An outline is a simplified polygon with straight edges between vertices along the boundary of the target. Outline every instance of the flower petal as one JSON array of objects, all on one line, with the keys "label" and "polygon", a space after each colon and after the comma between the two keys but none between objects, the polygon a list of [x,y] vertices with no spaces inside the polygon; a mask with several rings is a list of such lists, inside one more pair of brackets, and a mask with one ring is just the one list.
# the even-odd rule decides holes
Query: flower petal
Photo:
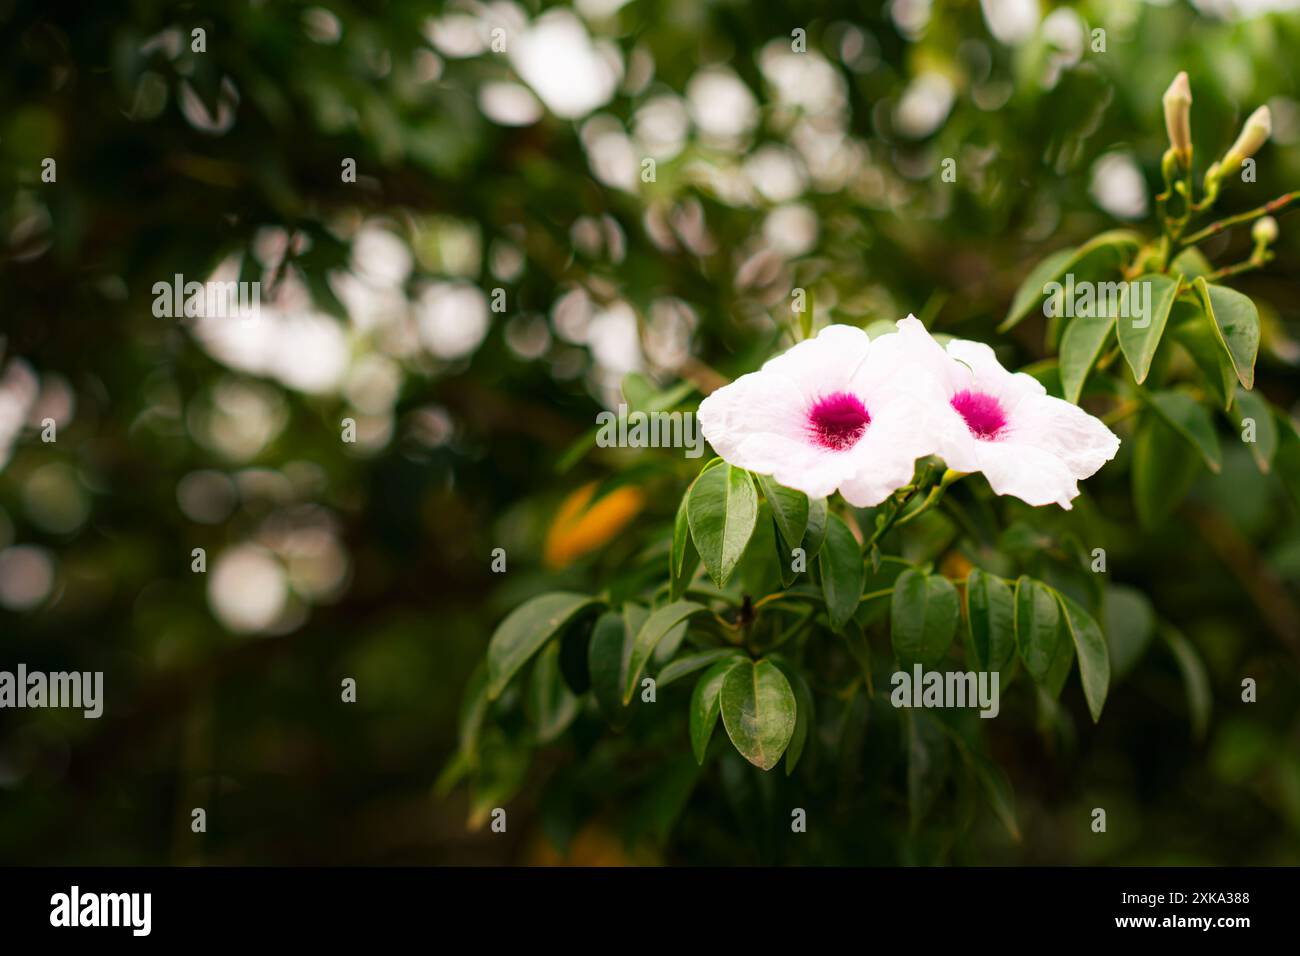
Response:
[{"label": "flower petal", "polygon": [[912,432],[900,434],[898,428],[890,428],[887,421],[875,423],[853,450],[855,471],[841,482],[838,489],[847,502],[856,507],[871,507],[879,504],[896,490],[909,482],[914,475],[916,459],[923,455]]},{"label": "flower petal", "polygon": [[1055,503],[1068,510],[1072,507],[1070,502],[1079,492],[1075,478],[1066,465],[1058,456],[1037,446],[1010,441],[980,442],[976,454],[980,471],[984,474],[994,492],[1000,495],[1011,495],[1037,507]]},{"label": "flower petal", "polygon": [[743,467],[749,466],[733,459],[744,440],[754,434],[771,434],[797,442],[803,437],[806,426],[805,403],[797,384],[785,376],[764,370],[744,375],[706,397],[699,406],[698,415],[701,428],[706,438],[719,455],[733,464]]},{"label": "flower petal", "polygon": [[1103,422],[1077,406],[1052,396],[1042,395],[1025,399],[1017,406],[1009,440],[1031,444],[1060,458],[1075,478],[1084,479],[1094,474],[1117,453],[1121,441]]},{"label": "flower petal", "polygon": [[834,460],[835,453],[829,453],[809,441],[805,399],[799,386],[789,377],[766,369],[750,373],[714,392],[701,403],[698,415],[703,434],[718,455],[735,466],[774,477],[781,483],[816,497],[823,497],[833,492],[848,470],[847,462]]},{"label": "flower petal", "polygon": [[[734,465],[774,477],[780,483],[820,498],[840,489],[852,504],[863,506],[878,503],[911,478],[916,459],[934,450],[925,425],[924,405],[899,384],[929,381],[910,367],[916,364],[892,332],[870,343],[862,330],[846,326],[829,326],[815,338],[799,344],[765,364],[760,372],[747,375],[712,394],[700,405],[699,418],[705,436],[718,454]],[[816,402],[841,392],[861,400],[871,418],[860,438],[850,447],[838,449],[815,442],[808,416]]]},{"label": "flower petal", "polygon": [[[992,348],[983,343],[953,339],[944,350],[947,366],[933,364],[934,349],[926,349],[916,329],[908,325],[914,340],[911,354],[920,356],[940,386],[941,398],[927,401],[927,424],[938,453],[950,468],[963,472],[983,471],[995,493],[1014,495],[1036,506],[1055,502],[1066,508],[1078,493],[1077,480],[1090,476],[1115,455],[1120,441],[1102,422],[1076,406],[1046,394],[1044,386],[1030,375],[1010,372],[999,363]],[[964,392],[980,400],[993,400],[1007,425],[994,436],[975,434],[964,417],[951,403]]]},{"label": "flower petal", "polygon": [[1038,380],[1024,373],[1014,373],[1007,370],[999,363],[992,348],[988,344],[966,340],[954,340],[948,343],[946,353],[967,370],[963,379],[961,371],[957,373],[954,392],[967,389],[990,395],[997,399],[1006,413],[1011,414],[1018,403],[1029,396],[1046,394],[1046,389]]},{"label": "flower petal", "polygon": [[854,373],[866,358],[869,350],[868,336],[862,329],[840,324],[827,326],[814,338],[800,342],[781,355],[770,360],[762,367],[762,371],[781,374],[794,382],[804,397],[810,401],[822,395],[846,389]]}]

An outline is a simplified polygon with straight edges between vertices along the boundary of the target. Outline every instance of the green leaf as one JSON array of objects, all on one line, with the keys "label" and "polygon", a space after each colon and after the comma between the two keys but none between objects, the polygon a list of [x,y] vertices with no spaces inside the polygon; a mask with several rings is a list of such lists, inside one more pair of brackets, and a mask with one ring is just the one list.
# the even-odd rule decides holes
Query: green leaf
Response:
[{"label": "green leaf", "polygon": [[1118,271],[1132,252],[1137,250],[1141,244],[1140,236],[1130,230],[1105,231],[1077,248],[1059,250],[1041,261],[1028,275],[1015,294],[1010,310],[996,331],[1005,332],[1023,320],[1044,297],[1046,286],[1072,271],[1101,276]]},{"label": "green leaf", "polygon": [[[1279,444],[1279,431],[1271,408],[1267,400],[1256,392],[1238,388],[1234,404],[1235,418],[1242,440],[1247,446],[1260,471],[1266,474],[1270,471]],[[1247,441],[1245,433],[1248,420],[1253,423],[1253,441]]]},{"label": "green leaf", "polygon": [[1181,277],[1172,279],[1167,276],[1156,274],[1148,274],[1138,278],[1136,282],[1149,284],[1149,315],[1137,318],[1119,318],[1117,329],[1119,345],[1139,385],[1146,380],[1153,359],[1164,332],[1181,284]]},{"label": "green leaf", "polygon": [[578,713],[578,699],[569,689],[562,678],[559,665],[560,647],[559,642],[552,640],[546,645],[536,659],[528,683],[528,691],[525,697],[525,712],[534,726],[536,743],[543,745],[552,742],[566,729]]},{"label": "green leaf", "polygon": [[1212,472],[1217,473],[1222,469],[1222,457],[1211,414],[1186,392],[1175,390],[1151,393],[1148,397],[1153,408],[1177,433],[1192,445]]},{"label": "green leaf", "polygon": [[639,604],[628,601],[623,607],[623,615],[625,631],[628,639],[634,641],[650,614],[649,609]]},{"label": "green leaf", "polygon": [[1056,592],[1064,617],[1065,624],[1072,639],[1079,664],[1080,676],[1089,710],[1095,724],[1099,719],[1106,699],[1110,681],[1110,665],[1108,645],[1094,618],[1080,605],[1066,594]]},{"label": "green leaf", "polygon": [[1213,272],[1213,266],[1200,250],[1195,247],[1189,247],[1176,256],[1171,264],[1170,269],[1173,274],[1181,275],[1189,282],[1199,276],[1205,276]]},{"label": "green leaf", "polygon": [[1279,436],[1276,457],[1278,467],[1276,471],[1288,494],[1296,505],[1300,507],[1300,433],[1291,417],[1279,409],[1276,421]]},{"label": "green leaf", "polygon": [[434,794],[440,799],[445,799],[460,783],[468,778],[473,768],[466,754],[460,749],[456,749],[436,778],[433,787]]},{"label": "green leaf", "polygon": [[1113,585],[1106,588],[1104,606],[1104,632],[1109,646],[1112,676],[1116,680],[1120,679],[1132,669],[1145,651],[1155,631],[1155,614],[1150,602],[1140,591],[1125,585]]},{"label": "green leaf", "polygon": [[1135,506],[1140,524],[1147,529],[1154,528],[1170,516],[1187,493],[1201,466],[1202,458],[1196,450],[1158,414],[1147,414],[1139,420],[1133,447],[1132,483]]},{"label": "green leaf", "polygon": [[1022,661],[1027,671],[1036,683],[1043,684],[1047,682],[1053,663],[1057,660],[1060,640],[1060,612],[1054,593],[1047,586],[1026,576],[1022,576],[1017,580],[1014,594],[1015,606],[1014,622],[1017,647]]},{"label": "green leaf", "polygon": [[682,402],[695,391],[695,387],[689,382],[684,381],[657,392],[655,386],[647,377],[639,373],[634,372],[625,375],[621,384],[623,396],[630,411],[656,412],[669,410]]},{"label": "green leaf", "polygon": [[1200,656],[1189,640],[1173,627],[1167,626],[1161,629],[1162,635],[1174,656],[1185,685],[1194,739],[1203,740],[1207,731],[1212,707],[1212,698],[1209,679]]},{"label": "green leaf", "polygon": [[815,705],[812,692],[798,668],[784,659],[778,660],[772,659],[780,668],[790,683],[794,693],[796,702],[796,721],[792,737],[785,753],[785,766],[787,776],[791,775],[800,760],[815,719]]},{"label": "green leaf", "polygon": [[600,426],[596,426],[574,440],[560,455],[554,467],[556,474],[563,474],[569,471],[595,447],[600,433]]},{"label": "green leaf", "polygon": [[1010,780],[1000,767],[981,755],[967,751],[965,755],[995,814],[1014,840],[1019,843],[1022,839],[1014,807],[1014,796]]},{"label": "green leaf", "polygon": [[864,564],[860,547],[846,523],[837,515],[830,515],[826,543],[818,558],[823,592],[832,629],[838,633],[857,608],[862,592],[864,577]]},{"label": "green leaf", "polygon": [[585,595],[567,592],[554,592],[533,598],[521,605],[508,615],[492,636],[487,652],[488,674],[488,694],[491,699],[497,698],[513,676],[548,640],[576,617],[581,611],[597,602],[595,598]]},{"label": "green leaf", "polygon": [[621,384],[621,392],[626,404],[630,410],[643,409],[655,392],[655,385],[644,375],[637,372],[632,372],[624,375]]},{"label": "green leaf", "polygon": [[677,601],[660,608],[649,615],[636,634],[630,654],[623,690],[623,705],[630,703],[642,671],[659,642],[677,627],[693,615],[708,612],[704,606],[690,601]]},{"label": "green leaf", "polygon": [[1058,636],[1055,655],[1041,686],[1053,702],[1059,697],[1073,667],[1075,655],[1074,645],[1063,617],[1058,617]]},{"label": "green leaf", "polygon": [[634,634],[627,626],[623,615],[615,611],[608,611],[597,620],[588,649],[588,663],[593,692],[602,715],[615,727],[622,726],[629,714],[623,704],[622,695]]},{"label": "green leaf", "polygon": [[723,681],[732,669],[749,663],[743,656],[738,655],[731,658],[719,661],[710,667],[695,685],[690,704],[689,730],[692,747],[697,763],[703,764],[709,741],[720,712]]},{"label": "green leaf", "polygon": [[910,825],[914,833],[934,805],[948,776],[950,763],[949,742],[943,731],[943,725],[924,710],[907,709],[905,713],[908,752],[907,783]]},{"label": "green leaf", "polygon": [[692,382],[682,381],[655,394],[647,401],[643,410],[650,412],[658,412],[670,410],[681,404],[696,391],[696,387]]},{"label": "green leaf", "polygon": [[475,668],[470,677],[465,690],[458,716],[458,736],[459,750],[470,768],[477,763],[479,740],[483,723],[487,713],[489,702],[487,691],[487,678],[486,663],[480,662]]},{"label": "green leaf", "polygon": [[1185,349],[1201,372],[1218,406],[1227,410],[1231,405],[1237,383],[1231,360],[1222,347],[1212,322],[1205,314],[1199,302],[1180,298],[1175,304],[1171,317],[1171,332],[1177,342]]},{"label": "green leaf", "polygon": [[751,763],[765,771],[772,769],[780,759],[792,739],[796,722],[797,702],[789,681],[775,664],[767,660],[755,662],[742,661],[725,674],[720,695],[721,715],[726,732],[739,753]]},{"label": "green leaf", "polygon": [[743,656],[743,652],[734,647],[707,650],[680,658],[669,663],[656,675],[656,686],[660,690],[682,678],[726,659]]},{"label": "green leaf", "polygon": [[1003,672],[1014,658],[1016,651],[1015,624],[1015,602],[1012,589],[1006,582],[977,568],[973,568],[968,575],[965,586],[968,630],[975,655],[976,669]]},{"label": "green leaf", "polygon": [[688,621],[683,621],[668,632],[657,644],[652,655],[652,661],[656,667],[662,667],[672,660],[676,655],[686,637],[688,626]]},{"label": "green leaf", "polygon": [[1067,327],[1061,342],[1059,366],[1064,399],[1076,405],[1088,375],[1101,353],[1117,320],[1112,316],[1087,316],[1074,319]]},{"label": "green leaf", "polygon": [[824,543],[827,532],[828,520],[828,504],[825,498],[809,499],[809,508],[807,528],[802,543],[805,553],[806,559],[810,564],[818,555]]},{"label": "green leaf", "polygon": [[533,751],[525,741],[508,739],[504,733],[497,732],[485,735],[481,745],[479,764],[471,780],[467,826],[472,830],[477,830],[487,821],[494,807],[503,806],[521,790],[525,782]]},{"label": "green leaf", "polygon": [[670,553],[670,599],[675,601],[681,598],[685,592],[699,562],[699,556],[691,539],[688,515],[688,504],[690,489],[682,497],[675,517],[673,535]]},{"label": "green leaf", "polygon": [[1200,296],[1204,310],[1211,318],[1220,343],[1229,356],[1238,379],[1247,390],[1253,387],[1254,369],[1260,338],[1260,321],[1257,309],[1250,298],[1226,286],[1209,284],[1203,276],[1194,279],[1194,287]]},{"label": "green leaf", "polygon": [[909,669],[918,662],[927,670],[937,665],[947,653],[956,631],[960,615],[959,600],[954,586],[944,576],[928,575],[914,569],[908,569],[897,577],[891,600],[891,642],[900,664]]},{"label": "green leaf", "polygon": [[1008,314],[998,328],[998,332],[1005,332],[1025,317],[1043,298],[1045,285],[1062,275],[1073,258],[1076,251],[1073,247],[1056,251],[1042,260],[1031,270],[1015,293]]},{"label": "green leaf", "polygon": [[791,588],[800,573],[794,569],[794,549],[787,545],[774,519],[773,522],[773,541],[776,561],[782,588]]},{"label": "green leaf", "polygon": [[867,635],[855,617],[845,624],[844,635],[847,650],[857,663],[869,696],[874,696],[871,649]]},{"label": "green leaf", "polygon": [[755,475],[773,518],[773,539],[777,565],[782,586],[788,588],[793,584],[799,573],[793,567],[794,560],[793,551],[800,546],[807,527],[809,502],[806,495],[780,485],[768,476]]},{"label": "green leaf", "polygon": [[697,478],[689,493],[688,518],[692,539],[710,576],[718,587],[723,587],[732,575],[756,526],[758,511],[758,498],[752,479],[746,471],[727,464],[704,470]]},{"label": "green leaf", "polygon": [[782,486],[768,476],[756,475],[760,487],[771,508],[776,525],[782,540],[789,548],[797,547],[802,540],[808,524],[809,508],[809,500],[804,493]]},{"label": "green leaf", "polygon": [[753,596],[771,593],[783,587],[781,567],[774,559],[779,553],[778,542],[779,534],[767,501],[760,501],[755,529],[728,586],[732,591]]},{"label": "green leaf", "polygon": [[882,555],[876,568],[868,565],[863,589],[864,596],[854,616],[856,621],[864,628],[889,612],[892,600],[892,590],[899,576],[913,566],[901,558],[888,555]]}]

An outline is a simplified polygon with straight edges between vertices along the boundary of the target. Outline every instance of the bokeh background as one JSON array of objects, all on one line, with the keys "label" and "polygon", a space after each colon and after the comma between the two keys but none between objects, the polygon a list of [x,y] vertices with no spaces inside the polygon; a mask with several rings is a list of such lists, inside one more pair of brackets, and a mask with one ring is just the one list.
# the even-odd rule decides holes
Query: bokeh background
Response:
[{"label": "bokeh background", "polygon": [[[914,312],[935,330],[990,340],[1022,276],[1042,256],[1115,224],[1149,228],[1164,139],[1159,96],[1179,69],[1192,76],[1194,137],[1201,162],[1225,149],[1252,108],[1268,102],[1275,126],[1253,184],[1232,183],[1220,208],[1242,210],[1300,185],[1300,15],[1288,0],[763,2],[255,2],[55,4],[0,0],[0,667],[104,671],[106,714],[96,722],[69,711],[0,711],[0,863],[418,863],[639,862],[1294,863],[1300,859],[1300,519],[1284,488],[1300,475],[1260,474],[1243,445],[1226,441],[1224,473],[1200,476],[1186,505],[1156,530],[1136,528],[1123,458],[1087,484],[1116,587],[1111,634],[1133,635],[1101,724],[1040,732],[1031,709],[1004,705],[991,746],[1014,783],[1023,838],[1013,842],[985,809],[939,822],[922,841],[896,821],[897,768],[876,760],[870,730],[840,763],[832,826],[796,845],[762,839],[726,766],[684,783],[663,751],[615,754],[565,742],[505,769],[509,834],[466,826],[475,809],[464,787],[434,787],[455,748],[461,692],[497,621],[524,596],[558,587],[590,589],[626,555],[625,529],[665,527],[694,464],[665,455],[678,480],[641,486],[576,531],[574,491],[639,466],[635,456],[567,453],[624,391],[741,374],[778,347],[795,285],[815,292],[817,320],[868,324]],[[1300,399],[1299,221],[1284,217],[1276,262],[1236,283],[1260,302],[1265,329],[1257,387],[1285,410]],[[263,282],[260,320],[157,318],[152,289],[178,275]],[[1005,357],[1016,366],[1043,357],[1041,319],[1018,326]],[[1143,629],[1144,598],[1188,637],[1179,654]],[[1245,258],[1250,240],[1234,233],[1206,248],[1218,264]],[[1007,547],[1035,548],[1037,513],[1028,512]],[[1093,806],[1109,808],[1104,840],[1086,828]],[[1240,703],[1241,677],[1259,681],[1259,703]],[[207,809],[207,833],[191,833],[191,807]],[[356,704],[339,699],[346,677],[358,681]],[[506,548],[508,572],[489,569],[496,547]],[[206,549],[206,573],[191,571],[193,548]],[[943,159],[956,159],[956,183],[940,180]],[[45,418],[57,421],[57,442],[40,440]],[[341,441],[342,419],[356,422],[356,443]]]}]

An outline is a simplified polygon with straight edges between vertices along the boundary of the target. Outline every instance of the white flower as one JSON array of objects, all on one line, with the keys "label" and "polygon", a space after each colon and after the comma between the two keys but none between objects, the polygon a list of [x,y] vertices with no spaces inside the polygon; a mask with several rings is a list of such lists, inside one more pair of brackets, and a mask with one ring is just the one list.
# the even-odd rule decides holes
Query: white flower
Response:
[{"label": "white flower", "polygon": [[887,334],[869,342],[866,333],[855,327],[834,325],[766,363],[760,371],[748,374],[709,395],[699,407],[699,422],[706,438],[722,459],[819,499],[838,490],[852,506],[875,506],[912,478],[916,459],[935,450],[922,425],[922,409],[911,392],[920,370],[911,366],[898,333]]},{"label": "white flower", "polygon": [[1074,405],[1046,394],[1044,386],[1026,373],[1010,373],[1000,365],[989,345],[953,339],[944,350],[914,318],[899,322],[901,343],[909,357],[920,360],[930,373],[921,381],[931,391],[927,400],[925,428],[933,440],[935,451],[953,471],[983,473],[996,494],[1015,496],[1035,506],[1056,503],[1067,510],[1078,493],[1077,481],[1091,476],[1117,453],[1120,439],[1098,419]]}]

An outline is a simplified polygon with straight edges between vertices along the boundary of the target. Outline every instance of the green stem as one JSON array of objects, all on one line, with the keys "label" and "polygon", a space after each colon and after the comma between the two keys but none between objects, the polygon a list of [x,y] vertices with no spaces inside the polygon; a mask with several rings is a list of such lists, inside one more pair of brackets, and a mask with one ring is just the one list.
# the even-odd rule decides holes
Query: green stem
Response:
[{"label": "green stem", "polygon": [[712,613],[712,619],[722,630],[721,636],[730,643],[740,646],[744,646],[744,636],[740,627],[727,621],[716,613]]},{"label": "green stem", "polygon": [[1268,203],[1249,211],[1220,220],[1183,239],[1179,245],[1184,248],[1191,246],[1221,233],[1232,227],[1279,211],[1300,198],[1300,191],[1295,191],[1276,198]]},{"label": "green stem", "polygon": [[894,522],[894,526],[900,527],[936,506],[941,499],[948,486],[964,477],[966,473],[958,472],[949,468],[944,474],[940,482],[931,489],[919,508],[902,516]]},{"label": "green stem", "polygon": [[904,495],[899,503],[891,499],[887,506],[891,509],[883,522],[878,523],[870,538],[866,541],[863,547],[864,553],[869,551],[892,527],[896,520],[901,507],[915,492],[914,488]]},{"label": "green stem", "polygon": [[780,591],[768,595],[755,602],[752,607],[754,611],[774,603],[784,600],[808,602],[816,604],[819,600],[812,595],[806,594],[800,594],[784,591]]},{"label": "green stem", "polygon": [[1262,255],[1256,255],[1247,260],[1217,270],[1205,276],[1206,282],[1212,282],[1264,267],[1274,256],[1266,253]]}]

